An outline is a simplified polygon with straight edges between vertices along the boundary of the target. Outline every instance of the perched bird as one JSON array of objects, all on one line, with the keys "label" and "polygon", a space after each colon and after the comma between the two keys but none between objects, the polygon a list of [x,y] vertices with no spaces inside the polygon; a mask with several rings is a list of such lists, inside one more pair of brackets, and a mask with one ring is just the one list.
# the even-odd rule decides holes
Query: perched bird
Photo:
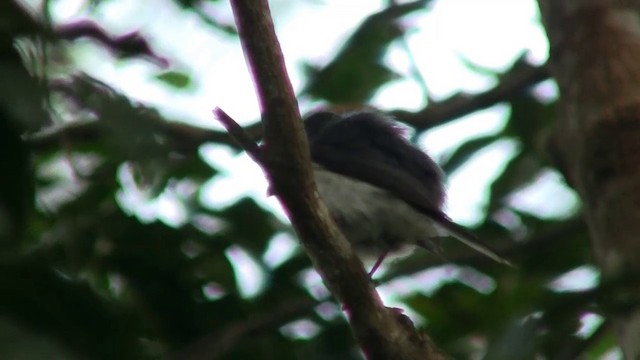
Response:
[{"label": "perched bird", "polygon": [[402,131],[388,116],[373,112],[359,112],[341,115],[330,112],[318,112],[306,117],[305,128],[309,141],[314,175],[319,193],[338,226],[348,240],[359,252],[379,256],[369,275],[373,275],[388,253],[398,250],[406,245],[417,245],[440,255],[439,239],[448,234],[481,253],[498,262],[509,263],[480,242],[478,238],[462,227],[452,222],[442,210],[445,197],[442,172],[436,163],[425,153],[410,143],[403,135]]}]

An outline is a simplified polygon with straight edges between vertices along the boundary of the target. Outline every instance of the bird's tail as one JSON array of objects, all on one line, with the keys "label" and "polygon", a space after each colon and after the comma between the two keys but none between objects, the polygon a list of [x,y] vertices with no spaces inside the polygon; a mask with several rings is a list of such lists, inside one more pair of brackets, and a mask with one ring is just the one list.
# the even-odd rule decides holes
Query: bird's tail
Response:
[{"label": "bird's tail", "polygon": [[514,267],[513,264],[508,260],[500,256],[493,250],[475,235],[463,227],[448,219],[443,213],[442,215],[435,219],[439,227],[441,227],[447,233],[451,235],[461,242],[480,253],[499,263]]}]

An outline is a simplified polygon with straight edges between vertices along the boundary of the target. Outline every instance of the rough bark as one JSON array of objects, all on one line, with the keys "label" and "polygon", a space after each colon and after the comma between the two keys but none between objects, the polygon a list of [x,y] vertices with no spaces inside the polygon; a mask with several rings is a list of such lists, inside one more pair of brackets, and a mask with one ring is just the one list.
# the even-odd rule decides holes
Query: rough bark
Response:
[{"label": "rough bark", "polygon": [[617,284],[607,295],[604,306],[608,311],[626,359],[640,359],[640,287],[637,279],[640,270],[640,2],[623,0],[538,0],[542,17],[551,46],[549,67],[560,88],[561,111],[553,141],[558,162],[567,179],[579,193],[583,201],[585,218],[590,232],[595,258],[603,273],[603,281]]}]

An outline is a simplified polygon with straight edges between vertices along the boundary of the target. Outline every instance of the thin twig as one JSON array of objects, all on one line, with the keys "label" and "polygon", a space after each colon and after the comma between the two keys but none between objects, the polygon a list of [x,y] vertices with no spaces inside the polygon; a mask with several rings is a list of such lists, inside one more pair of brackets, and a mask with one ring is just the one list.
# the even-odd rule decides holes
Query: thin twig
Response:
[{"label": "thin twig", "polygon": [[[420,87],[424,98],[427,100],[427,104],[431,104],[433,100],[431,97],[429,88],[425,79],[421,72],[414,55],[409,45],[409,43],[405,33],[403,32],[399,39],[400,44],[406,54],[409,61],[409,70],[411,75]],[[398,0],[389,0],[389,6],[394,6],[398,5]]]},{"label": "thin twig", "polygon": [[411,75],[420,87],[424,98],[427,100],[427,104],[431,104],[433,101],[433,99],[425,78],[419,68],[413,52],[410,47],[409,43],[405,35],[403,34],[400,39],[401,46],[402,46],[406,54],[409,61],[409,70]]},{"label": "thin twig", "polygon": [[263,165],[262,153],[260,148],[237,122],[221,109],[217,107],[213,110],[214,116],[219,120],[233,138],[237,141],[238,145],[248,153],[254,161],[261,165]]}]

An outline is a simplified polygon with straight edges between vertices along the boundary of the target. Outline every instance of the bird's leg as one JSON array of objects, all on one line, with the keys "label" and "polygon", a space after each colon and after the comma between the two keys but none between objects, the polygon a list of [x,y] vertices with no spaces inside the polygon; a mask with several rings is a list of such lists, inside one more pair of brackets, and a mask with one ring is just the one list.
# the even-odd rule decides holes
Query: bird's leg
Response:
[{"label": "bird's leg", "polygon": [[388,253],[387,251],[384,251],[376,261],[371,269],[368,274],[370,279],[373,280],[373,276],[376,271],[382,263],[386,257]]},{"label": "bird's leg", "polygon": [[[375,272],[379,267],[383,261],[386,257],[388,253],[387,251],[384,251],[376,261],[373,266],[371,270],[369,271],[368,275],[371,281],[375,283],[372,278]],[[342,311],[349,311],[348,307],[346,307],[343,303],[342,307]]]}]

